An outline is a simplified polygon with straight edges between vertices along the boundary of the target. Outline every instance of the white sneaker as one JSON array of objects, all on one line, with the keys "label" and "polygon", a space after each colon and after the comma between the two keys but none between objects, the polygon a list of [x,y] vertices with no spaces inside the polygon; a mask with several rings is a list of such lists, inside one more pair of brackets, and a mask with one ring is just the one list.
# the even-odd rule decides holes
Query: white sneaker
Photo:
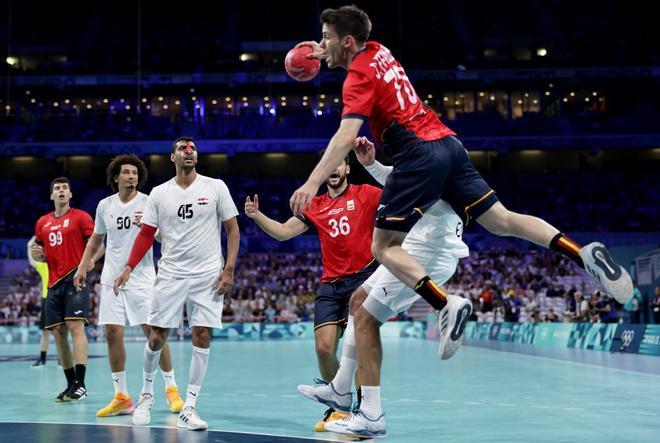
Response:
[{"label": "white sneaker", "polygon": [[454,295],[447,295],[447,304],[443,310],[435,313],[438,317],[438,324],[440,339],[438,354],[442,360],[448,359],[455,354],[463,342],[464,338],[463,334],[465,326],[472,312],[473,307],[470,300]]},{"label": "white sneaker", "polygon": [[132,423],[137,426],[144,426],[149,425],[150,421],[150,411],[153,405],[154,401],[152,394],[144,393],[140,393],[132,418]]},{"label": "white sneaker", "polygon": [[184,428],[190,430],[204,430],[208,429],[208,424],[200,418],[196,411],[195,407],[189,406],[185,406],[182,410],[179,415],[177,423],[177,428]]},{"label": "white sneaker", "polygon": [[326,384],[320,380],[314,380],[319,383],[315,385],[298,385],[297,390],[306,397],[310,399],[321,403],[337,411],[345,413],[350,413],[352,402],[352,394],[351,392],[343,394],[338,393],[334,388],[332,382]]},{"label": "white sneaker", "polygon": [[632,297],[633,289],[632,281],[628,272],[614,261],[606,247],[601,243],[595,242],[582,247],[579,251],[579,255],[583,262],[586,272],[603,286],[606,292],[614,298],[618,303],[625,304]]},{"label": "white sneaker", "polygon": [[381,438],[386,436],[386,422],[383,414],[375,420],[373,420],[365,416],[361,410],[349,415],[345,419],[326,423],[325,428],[327,431],[341,434],[357,436],[363,438]]}]

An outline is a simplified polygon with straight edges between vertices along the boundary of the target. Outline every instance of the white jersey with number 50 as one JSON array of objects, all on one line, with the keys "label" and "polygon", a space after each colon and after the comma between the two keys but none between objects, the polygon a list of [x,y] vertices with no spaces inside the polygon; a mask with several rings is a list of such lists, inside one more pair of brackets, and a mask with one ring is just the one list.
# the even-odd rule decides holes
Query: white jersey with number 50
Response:
[{"label": "white jersey with number 50", "polygon": [[[121,201],[118,194],[112,195],[100,201],[96,211],[94,233],[101,235],[106,235],[106,247],[103,271],[101,277],[101,284],[112,286],[115,278],[122,272],[127,261],[134,241],[140,229],[136,223],[143,214],[148,198],[147,194],[139,193],[128,204]],[[137,266],[126,285],[127,289],[132,289],[153,287],[155,280],[155,272],[151,247],[147,253]]]},{"label": "white jersey with number 50", "polygon": [[161,258],[159,262],[159,274],[181,278],[198,276],[215,271],[219,272],[224,267],[224,260],[221,251],[221,238],[222,222],[237,216],[238,212],[226,185],[222,180],[199,175],[187,189],[182,189],[173,178],[165,183],[154,188],[149,196],[142,223],[159,228],[162,236]]}]

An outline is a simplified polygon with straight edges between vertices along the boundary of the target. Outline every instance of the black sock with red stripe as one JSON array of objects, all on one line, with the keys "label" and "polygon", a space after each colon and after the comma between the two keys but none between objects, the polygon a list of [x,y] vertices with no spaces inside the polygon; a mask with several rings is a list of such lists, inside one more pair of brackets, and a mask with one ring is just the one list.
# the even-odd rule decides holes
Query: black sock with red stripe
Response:
[{"label": "black sock with red stripe", "polygon": [[446,295],[429,276],[425,276],[415,285],[414,290],[435,309],[439,311],[445,307],[447,303]]},{"label": "black sock with red stripe", "polygon": [[579,251],[582,246],[578,244],[562,233],[558,233],[551,241],[549,247],[550,249],[558,252],[572,260],[582,268],[584,268],[584,263],[579,255]]}]

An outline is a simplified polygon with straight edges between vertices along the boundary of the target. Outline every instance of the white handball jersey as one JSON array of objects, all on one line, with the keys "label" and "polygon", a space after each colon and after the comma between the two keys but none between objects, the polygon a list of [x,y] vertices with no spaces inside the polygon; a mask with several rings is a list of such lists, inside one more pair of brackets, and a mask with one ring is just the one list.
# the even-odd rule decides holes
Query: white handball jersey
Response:
[{"label": "white handball jersey", "polygon": [[[148,200],[148,195],[139,192],[129,203],[122,203],[117,193],[100,201],[96,211],[94,232],[97,234],[106,235],[106,248],[104,265],[101,278],[101,283],[107,285],[113,285],[114,281],[123,271],[131,250],[134,241],[141,228],[134,223],[138,217],[142,216]],[[153,287],[155,280],[155,273],[152,248],[151,248],[133,271],[129,280],[126,285],[126,289],[132,289]]]},{"label": "white handball jersey", "polygon": [[159,261],[159,273],[177,278],[193,277],[220,270],[225,266],[221,250],[221,236],[222,222],[237,216],[238,212],[227,187],[223,181],[198,174],[196,179],[186,190],[177,185],[175,178],[153,189],[148,200],[142,222],[148,225],[159,228],[162,236],[161,257]]},{"label": "white handball jersey", "polygon": [[463,227],[463,223],[461,219],[447,202],[440,200],[432,205],[416,223],[406,236],[406,241],[411,242],[420,242],[432,245],[444,254],[448,254],[458,258],[467,257],[469,254],[469,247],[462,241]]}]

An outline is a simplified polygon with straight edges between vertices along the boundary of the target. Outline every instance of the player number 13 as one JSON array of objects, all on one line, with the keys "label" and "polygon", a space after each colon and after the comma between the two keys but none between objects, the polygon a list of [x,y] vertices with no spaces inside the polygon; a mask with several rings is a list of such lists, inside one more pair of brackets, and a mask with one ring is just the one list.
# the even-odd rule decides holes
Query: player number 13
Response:
[{"label": "player number 13", "polygon": [[343,216],[338,221],[335,219],[330,219],[328,223],[331,229],[330,236],[334,238],[341,234],[345,236],[350,234],[350,226],[348,222],[348,216]]}]

